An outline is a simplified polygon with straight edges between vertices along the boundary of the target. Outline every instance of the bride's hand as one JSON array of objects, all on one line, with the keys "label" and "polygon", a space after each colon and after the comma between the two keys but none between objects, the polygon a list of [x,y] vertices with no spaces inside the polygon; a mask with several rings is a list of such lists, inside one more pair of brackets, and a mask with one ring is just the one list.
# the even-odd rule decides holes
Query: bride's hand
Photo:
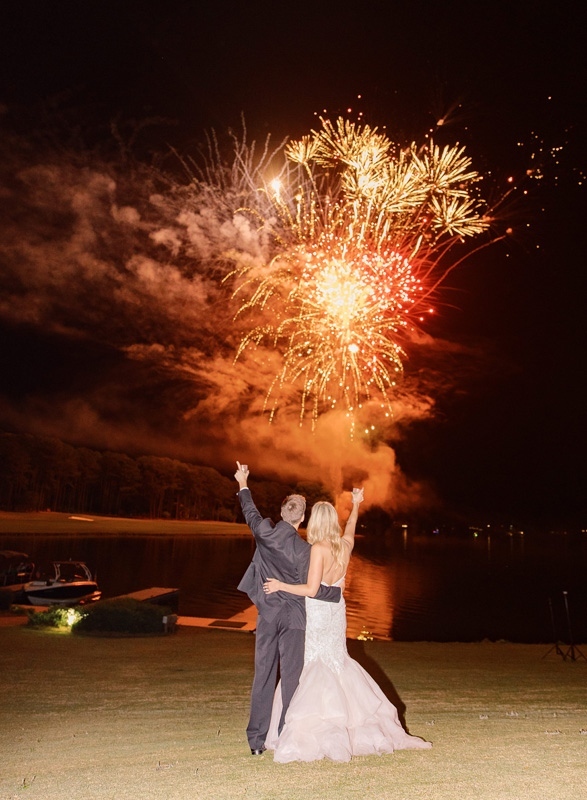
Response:
[{"label": "bride's hand", "polygon": [[279,580],[271,578],[265,581],[263,585],[263,589],[266,594],[270,594],[280,590],[281,588],[281,583]]},{"label": "bride's hand", "polygon": [[364,488],[353,488],[352,493],[352,500],[353,504],[358,504],[362,502],[364,498]]}]

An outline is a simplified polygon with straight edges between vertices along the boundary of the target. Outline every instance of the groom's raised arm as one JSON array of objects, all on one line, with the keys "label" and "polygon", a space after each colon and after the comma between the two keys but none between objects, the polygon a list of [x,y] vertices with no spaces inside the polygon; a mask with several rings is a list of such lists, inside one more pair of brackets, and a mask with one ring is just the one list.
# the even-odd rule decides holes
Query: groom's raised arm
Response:
[{"label": "groom's raised arm", "polygon": [[254,535],[258,531],[259,527],[263,520],[262,516],[256,507],[248,487],[244,487],[238,491],[238,497],[245,520]]},{"label": "groom's raised arm", "polygon": [[237,469],[234,476],[239,486],[238,497],[245,520],[254,535],[259,531],[260,524],[263,522],[263,518],[255,505],[251,494],[247,484],[249,473],[249,469],[247,465],[241,464],[237,461]]}]

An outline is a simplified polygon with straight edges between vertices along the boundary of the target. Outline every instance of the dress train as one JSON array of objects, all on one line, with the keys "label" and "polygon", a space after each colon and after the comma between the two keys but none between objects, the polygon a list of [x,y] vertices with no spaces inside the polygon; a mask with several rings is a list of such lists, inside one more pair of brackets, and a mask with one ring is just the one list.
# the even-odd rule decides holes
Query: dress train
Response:
[{"label": "dress train", "polygon": [[267,750],[274,750],[274,760],[281,763],[296,761],[312,761],[325,758],[346,763],[353,756],[391,753],[397,749],[422,749],[432,747],[431,743],[406,733],[399,720],[397,710],[370,675],[348,653],[346,647],[346,607],[343,597],[337,605],[306,598],[307,618],[305,661],[299,684],[290,704],[281,736],[277,732],[282,706],[280,686],[276,689],[270,727],[265,743]]}]

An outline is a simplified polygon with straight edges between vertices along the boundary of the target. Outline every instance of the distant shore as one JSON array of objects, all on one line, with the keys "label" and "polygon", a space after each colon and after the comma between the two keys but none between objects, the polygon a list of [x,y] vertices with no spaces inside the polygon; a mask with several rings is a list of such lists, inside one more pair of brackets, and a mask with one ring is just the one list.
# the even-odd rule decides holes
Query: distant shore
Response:
[{"label": "distant shore", "polygon": [[85,514],[72,514],[47,511],[45,512],[0,512],[0,535],[30,535],[59,536],[110,535],[114,536],[127,535],[147,536],[156,535],[171,535],[175,536],[188,535],[238,535],[247,536],[251,534],[246,524],[210,521],[147,519],[116,517],[107,517]]}]

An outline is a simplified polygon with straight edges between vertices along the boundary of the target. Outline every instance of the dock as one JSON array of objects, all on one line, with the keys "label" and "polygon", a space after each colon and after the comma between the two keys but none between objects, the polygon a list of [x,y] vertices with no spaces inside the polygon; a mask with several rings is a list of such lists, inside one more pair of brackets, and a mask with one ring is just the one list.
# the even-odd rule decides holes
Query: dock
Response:
[{"label": "dock", "polygon": [[[256,628],[257,612],[255,605],[251,606],[227,619],[207,618],[177,615],[176,624],[180,626],[193,627],[205,627],[228,630],[234,630],[246,632],[254,632]],[[149,588],[132,592],[109,599],[131,598],[143,602],[149,602],[157,604],[177,603],[179,596],[179,589],[166,587],[149,587]]]},{"label": "dock", "polygon": [[194,627],[206,627],[227,630],[235,630],[245,632],[254,632],[256,629],[257,615],[257,611],[254,605],[252,605],[246,609],[229,618],[225,619],[203,618],[197,617],[179,616],[176,625]]},{"label": "dock", "polygon": [[179,588],[159,587],[150,587],[145,589],[132,592],[107,599],[125,599],[130,598],[142,602],[148,602],[156,604],[164,604],[168,602],[177,602],[179,595]]}]

